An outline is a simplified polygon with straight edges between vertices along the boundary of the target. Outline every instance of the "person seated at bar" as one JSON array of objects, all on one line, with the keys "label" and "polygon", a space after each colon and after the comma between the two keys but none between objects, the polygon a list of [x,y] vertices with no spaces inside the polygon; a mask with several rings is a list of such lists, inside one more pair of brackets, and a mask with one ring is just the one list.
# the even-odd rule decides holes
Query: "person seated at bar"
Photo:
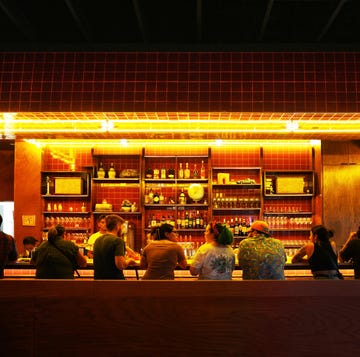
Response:
[{"label": "person seated at bar", "polygon": [[65,227],[61,225],[57,225],[49,229],[48,234],[48,240],[43,242],[33,253],[31,262],[36,265],[36,278],[41,279],[74,279],[74,271],[79,267],[84,267],[87,265],[85,256],[79,251],[79,247],[74,243],[64,239],[65,231]]},{"label": "person seated at bar", "polygon": [[351,232],[347,240],[342,248],[339,252],[339,258],[340,262],[352,262],[354,270],[354,279],[360,279],[360,226],[356,232]]},{"label": "person seated at bar", "polygon": [[239,265],[242,269],[242,278],[245,280],[252,280],[250,279],[261,280],[267,279],[274,280],[285,280],[284,269],[286,261],[286,255],[284,247],[281,241],[272,237],[271,236],[268,224],[264,221],[257,220],[253,222],[247,237],[239,245],[239,250],[238,255]]},{"label": "person seated at bar", "polygon": [[14,238],[11,235],[7,234],[1,230],[1,228],[3,221],[1,214],[0,215],[0,279],[4,278],[4,267],[6,263],[10,262],[14,262],[18,259],[18,254]]},{"label": "person seated at bar", "polygon": [[311,228],[309,237],[310,241],[301,248],[292,258],[292,263],[303,263],[305,262],[310,264],[310,268],[313,275],[314,279],[341,279],[342,275],[339,271],[337,260],[336,245],[334,240],[330,239],[333,235],[324,225],[318,225]]},{"label": "person seated at bar", "polygon": [[125,221],[122,217],[112,214],[107,216],[106,217],[106,226],[107,232],[103,235],[96,239],[94,246],[94,279],[125,279],[123,272],[124,269],[131,265],[135,265],[136,261],[132,258],[126,257],[126,249],[125,242],[121,237]]},{"label": "person seated at bar", "polygon": [[25,238],[24,236],[23,242],[24,252],[22,253],[22,257],[25,258],[31,258],[32,253],[34,250],[36,246],[38,246],[39,241],[34,237],[32,236],[26,236]]},{"label": "person seated at bar", "polygon": [[193,258],[193,261],[190,267],[190,272],[192,276],[199,275],[199,280],[231,280],[233,271],[235,267],[235,256],[231,245],[233,241],[233,233],[223,224],[214,222],[210,222],[206,227],[204,234],[206,243],[199,248]]},{"label": "person seated at bar", "polygon": [[143,279],[167,279],[171,280],[174,279],[174,271],[177,265],[183,269],[187,268],[187,261],[185,257],[183,249],[177,242],[177,238],[178,236],[171,224],[163,223],[158,229],[154,237],[154,241],[148,244],[143,250],[140,263],[140,269],[147,269],[142,278]]}]

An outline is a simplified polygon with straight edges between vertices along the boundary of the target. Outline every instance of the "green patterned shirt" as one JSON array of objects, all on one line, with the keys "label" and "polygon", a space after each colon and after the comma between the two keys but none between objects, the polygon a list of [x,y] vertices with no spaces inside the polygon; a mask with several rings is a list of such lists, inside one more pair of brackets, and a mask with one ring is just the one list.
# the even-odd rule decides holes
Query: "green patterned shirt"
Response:
[{"label": "green patterned shirt", "polygon": [[256,237],[250,237],[245,239],[240,243],[238,256],[239,264],[243,271],[243,279],[248,280],[252,279],[257,280],[269,279],[274,280],[285,280],[284,271],[284,267],[286,260],[286,254],[281,240],[275,239],[261,234]]}]

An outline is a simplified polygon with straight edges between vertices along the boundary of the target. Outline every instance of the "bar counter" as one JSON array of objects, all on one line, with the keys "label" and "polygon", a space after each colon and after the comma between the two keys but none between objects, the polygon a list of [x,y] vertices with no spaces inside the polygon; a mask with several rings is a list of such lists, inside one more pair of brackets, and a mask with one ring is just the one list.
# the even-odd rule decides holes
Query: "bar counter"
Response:
[{"label": "bar counter", "polygon": [[[16,262],[18,263],[7,264],[4,272],[5,278],[18,278],[35,277],[35,266],[25,262]],[[295,264],[289,263],[285,265],[285,276],[287,279],[306,278],[312,278],[312,274],[308,265],[303,263],[297,263]],[[133,279],[140,280],[145,271],[140,269],[139,266],[132,266],[124,270],[124,274],[127,279]],[[199,278],[191,276],[188,265],[187,269],[176,268],[175,273],[175,279],[191,279],[196,280]],[[352,264],[348,263],[342,263],[338,265],[345,278],[353,278],[354,274]],[[89,262],[87,268],[79,268],[80,278],[93,278],[93,264]],[[242,270],[237,264],[233,273],[233,279],[242,279]],[[74,277],[78,279],[79,278],[75,273]]]},{"label": "bar counter", "polygon": [[2,352],[3,356],[120,356],[125,354],[129,356],[282,356],[357,356],[360,351],[358,340],[360,308],[360,280],[345,280],[241,281],[148,281],[60,280],[12,279],[0,280],[0,312],[1,316],[0,333],[3,337]]}]

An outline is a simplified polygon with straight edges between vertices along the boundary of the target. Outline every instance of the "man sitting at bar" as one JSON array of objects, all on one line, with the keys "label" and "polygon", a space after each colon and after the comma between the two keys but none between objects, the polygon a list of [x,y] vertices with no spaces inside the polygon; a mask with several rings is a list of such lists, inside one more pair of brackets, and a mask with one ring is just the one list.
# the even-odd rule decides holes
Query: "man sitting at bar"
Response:
[{"label": "man sitting at bar", "polygon": [[251,225],[248,237],[240,243],[238,256],[239,264],[243,272],[242,276],[244,280],[249,280],[253,279],[260,280],[266,279],[277,280],[284,280],[284,266],[286,262],[286,255],[284,247],[281,241],[270,236],[270,232],[268,224],[263,221],[256,221]]}]

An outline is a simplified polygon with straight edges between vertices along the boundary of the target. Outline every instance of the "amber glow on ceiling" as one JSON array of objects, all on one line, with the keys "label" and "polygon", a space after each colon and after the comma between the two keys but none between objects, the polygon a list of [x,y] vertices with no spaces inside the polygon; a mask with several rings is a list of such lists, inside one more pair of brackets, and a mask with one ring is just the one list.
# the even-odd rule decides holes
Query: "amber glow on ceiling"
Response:
[{"label": "amber glow on ceiling", "polygon": [[92,138],[163,139],[187,139],[191,138],[208,139],[226,139],[230,140],[243,139],[293,139],[356,138],[360,139],[360,113],[266,113],[212,112],[130,112],[113,113],[83,112],[43,112],[39,113],[31,112],[22,112],[20,113],[3,113],[0,117],[0,134],[4,137],[14,136],[22,138]]}]

